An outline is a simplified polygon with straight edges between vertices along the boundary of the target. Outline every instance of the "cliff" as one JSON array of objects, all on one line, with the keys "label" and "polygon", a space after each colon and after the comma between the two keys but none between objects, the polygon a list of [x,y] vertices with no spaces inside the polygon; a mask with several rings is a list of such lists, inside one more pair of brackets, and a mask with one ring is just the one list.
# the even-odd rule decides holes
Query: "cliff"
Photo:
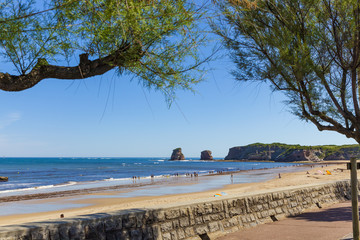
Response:
[{"label": "cliff", "polygon": [[265,161],[285,162],[304,161],[310,161],[317,162],[325,160],[348,160],[352,157],[360,157],[360,145],[344,145],[340,146],[332,145],[312,146],[290,145],[278,143],[266,144],[256,143],[245,146],[234,147],[229,149],[229,153],[225,158],[225,160],[242,160]]}]

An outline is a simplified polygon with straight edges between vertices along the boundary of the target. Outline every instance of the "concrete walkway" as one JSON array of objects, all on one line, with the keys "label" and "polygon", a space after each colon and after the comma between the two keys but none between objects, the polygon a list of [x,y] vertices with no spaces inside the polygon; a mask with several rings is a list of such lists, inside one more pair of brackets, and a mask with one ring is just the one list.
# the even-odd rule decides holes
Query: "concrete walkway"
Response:
[{"label": "concrete walkway", "polygon": [[259,225],[253,228],[242,230],[218,238],[215,240],[294,240],[340,240],[338,239],[348,240],[352,239],[352,227],[351,201],[335,204],[329,207],[320,209],[276,222]]}]

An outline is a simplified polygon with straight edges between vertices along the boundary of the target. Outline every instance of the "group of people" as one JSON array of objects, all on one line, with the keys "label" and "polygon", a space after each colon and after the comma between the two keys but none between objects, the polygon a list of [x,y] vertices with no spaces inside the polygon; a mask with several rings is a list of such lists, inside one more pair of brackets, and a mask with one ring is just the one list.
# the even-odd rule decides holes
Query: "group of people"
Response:
[{"label": "group of people", "polygon": [[187,178],[188,176],[193,177],[198,177],[198,173],[194,172],[195,173],[186,173]]}]

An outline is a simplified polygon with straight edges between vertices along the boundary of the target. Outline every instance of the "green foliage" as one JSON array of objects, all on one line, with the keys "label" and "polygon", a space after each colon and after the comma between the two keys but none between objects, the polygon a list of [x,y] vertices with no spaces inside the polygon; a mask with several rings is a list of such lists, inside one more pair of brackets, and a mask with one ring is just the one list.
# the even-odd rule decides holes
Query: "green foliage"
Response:
[{"label": "green foliage", "polygon": [[208,59],[200,59],[198,49],[206,41],[197,27],[197,22],[202,16],[192,3],[182,0],[49,0],[45,1],[25,0],[3,0],[0,4],[0,45],[2,56],[7,60],[13,63],[19,73],[23,75],[29,72],[35,65],[40,57],[52,63],[67,61],[74,61],[74,56],[83,53],[88,54],[90,59],[102,58],[115,53],[118,49],[127,48],[127,54],[117,56],[119,60],[116,65],[119,74],[131,74],[137,76],[145,87],[161,90],[171,100],[176,89],[192,89],[192,85],[200,82],[203,71],[199,65]]},{"label": "green foliage", "polygon": [[318,156],[319,158],[323,159],[328,156],[336,154],[343,155],[350,155],[355,154],[357,155],[360,151],[360,147],[358,144],[348,145],[324,145],[306,146],[298,144],[294,145],[279,143],[272,143],[268,144],[260,143],[253,143],[255,144],[250,144],[245,147],[247,153],[253,153],[255,148],[258,153],[258,155],[261,154],[265,155],[268,154],[269,150],[274,151],[275,155],[279,158],[284,157],[292,153],[296,150],[321,150]]},{"label": "green foliage", "polygon": [[288,98],[287,102],[294,114],[304,120],[311,121],[321,130],[336,131],[360,142],[359,74],[360,58],[360,6],[359,1],[351,0],[332,0],[328,1],[318,0],[230,0],[226,1],[215,1],[221,12],[221,16],[218,22],[214,22],[212,26],[216,33],[222,37],[237,67],[233,74],[239,81],[252,81],[269,82],[274,91],[282,91]]},{"label": "green foliage", "polygon": [[262,143],[253,143],[255,144],[250,144],[245,147],[253,147],[269,149],[269,147],[272,148],[284,148],[293,150],[296,149],[302,149],[306,150],[311,149],[322,149],[328,151],[338,151],[341,149],[360,149],[360,147],[358,144],[342,145],[321,145],[307,146],[305,145],[293,144],[273,143],[268,144]]}]

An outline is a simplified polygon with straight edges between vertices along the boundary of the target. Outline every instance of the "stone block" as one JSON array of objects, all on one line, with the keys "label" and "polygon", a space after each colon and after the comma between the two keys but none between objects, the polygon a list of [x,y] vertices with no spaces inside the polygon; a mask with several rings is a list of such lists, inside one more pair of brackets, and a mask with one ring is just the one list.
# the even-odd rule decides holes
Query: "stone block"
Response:
[{"label": "stone block", "polygon": [[143,215],[143,220],[146,225],[148,225],[154,223],[154,218],[153,211],[146,211]]},{"label": "stone block", "polygon": [[274,200],[278,200],[279,198],[279,193],[278,192],[274,192],[273,194],[272,192],[272,196]]},{"label": "stone block", "polygon": [[170,209],[172,210],[165,211],[165,215],[166,219],[170,219],[168,220],[174,219],[180,217],[180,210],[178,209]]},{"label": "stone block", "polygon": [[161,232],[168,232],[174,229],[173,228],[172,222],[164,222],[166,223],[162,223],[160,226],[161,228]]},{"label": "stone block", "polygon": [[171,238],[173,240],[178,240],[177,232],[176,231],[172,231],[170,232]]},{"label": "stone block", "polygon": [[210,222],[208,225],[209,231],[212,232],[219,231],[220,227],[219,229],[219,224],[216,222]]},{"label": "stone block", "polygon": [[218,214],[211,214],[210,216],[209,214],[210,220],[211,221],[216,221],[220,219]]},{"label": "stone block", "polygon": [[204,234],[209,232],[208,226],[206,225],[202,225],[200,226],[196,226],[195,229],[195,233],[198,235]]},{"label": "stone block", "polygon": [[194,227],[187,227],[189,228],[185,228],[184,231],[187,238],[195,236],[195,232],[193,228]]},{"label": "stone block", "polygon": [[225,221],[223,221],[223,226],[224,228],[228,228],[232,226],[231,225],[229,221],[227,220]]},{"label": "stone block", "polygon": [[196,205],[198,206],[194,207],[194,215],[196,216],[203,215],[205,212],[205,210],[203,205]]},{"label": "stone block", "polygon": [[190,225],[189,220],[187,217],[184,217],[179,219],[179,223],[181,227],[186,227]]},{"label": "stone block", "polygon": [[217,215],[220,221],[221,220],[225,219],[225,213],[218,213]]},{"label": "stone block", "polygon": [[151,227],[144,227],[142,230],[142,232],[143,240],[150,240],[155,239],[153,233],[153,228]]},{"label": "stone block", "polygon": [[202,224],[203,222],[203,221],[202,217],[195,217],[195,224]]},{"label": "stone block", "polygon": [[216,202],[212,204],[213,211],[211,212],[215,213],[218,213],[223,211],[223,206],[222,202]]},{"label": "stone block", "polygon": [[188,217],[189,215],[189,211],[190,211],[192,210],[188,207],[186,208],[181,208],[180,211],[180,216],[183,217]]},{"label": "stone block", "polygon": [[116,235],[117,239],[126,240],[131,240],[130,235],[130,234],[127,230],[123,229],[124,230],[121,230],[117,232],[116,231]]},{"label": "stone block", "polygon": [[178,239],[181,239],[179,240],[184,239],[186,238],[185,231],[182,229],[178,229],[177,231]]},{"label": "stone block", "polygon": [[268,212],[268,213],[270,216],[275,215],[276,215],[276,211],[274,209],[270,209]]},{"label": "stone block", "polygon": [[237,207],[238,202],[237,204],[238,199],[231,199],[233,200],[228,200],[228,208]]},{"label": "stone block", "polygon": [[120,218],[111,218],[104,221],[104,223],[105,231],[109,231],[120,230],[122,227],[122,219]]},{"label": "stone block", "polygon": [[76,225],[71,226],[69,229],[68,233],[69,239],[85,239],[85,236],[84,229],[80,224],[76,224]]},{"label": "stone block", "polygon": [[243,226],[242,217],[240,216],[237,217],[238,223],[239,226]]},{"label": "stone block", "polygon": [[269,207],[274,209],[274,208],[278,207],[278,203],[275,201],[273,201],[269,203]]},{"label": "stone block", "polygon": [[136,227],[138,228],[142,228],[144,224],[144,214],[142,213],[139,214],[139,213],[135,215],[136,221]]},{"label": "stone block", "polygon": [[63,240],[69,240],[69,235],[68,233],[69,227],[64,225],[61,225],[59,228],[59,238]]},{"label": "stone block", "polygon": [[238,225],[238,221],[236,217],[234,217],[230,219],[227,221],[231,224],[229,225],[232,226]]},{"label": "stone block", "polygon": [[262,208],[268,210],[269,208],[269,204],[267,203],[264,203],[262,206],[264,207]]},{"label": "stone block", "polygon": [[287,213],[291,216],[295,216],[295,213],[293,209],[288,209]]},{"label": "stone block", "polygon": [[137,219],[135,215],[126,215],[128,216],[124,216],[124,218],[122,220],[122,226],[125,228],[135,228],[137,225]]},{"label": "stone block", "polygon": [[156,222],[160,222],[165,221],[165,211],[163,210],[157,210],[159,211],[154,211],[153,213],[154,221]]},{"label": "stone block", "polygon": [[130,235],[132,240],[140,240],[144,239],[142,237],[142,232],[140,230],[136,229],[130,231]]},{"label": "stone block", "polygon": [[49,232],[50,238],[48,239],[55,240],[61,240],[59,233],[59,229],[55,227],[51,227],[53,228],[49,228]]},{"label": "stone block", "polygon": [[211,221],[211,219],[210,215],[206,215],[204,216],[203,217],[203,222],[206,223]]},{"label": "stone block", "polygon": [[242,214],[242,210],[239,208],[233,208],[229,210],[229,217],[231,217]]},{"label": "stone block", "polygon": [[40,228],[35,228],[37,229],[32,229],[31,234],[30,232],[31,238],[32,239],[49,239],[49,232],[45,230]]},{"label": "stone block", "polygon": [[152,225],[152,229],[153,235],[155,240],[161,240],[162,236],[161,235],[161,227],[158,225],[154,225],[153,227]]},{"label": "stone block", "polygon": [[257,210],[258,211],[262,211],[263,209],[263,205],[259,204],[256,206]]},{"label": "stone block", "polygon": [[209,214],[212,213],[213,209],[212,203],[206,203],[205,202],[204,207],[205,214]]},{"label": "stone block", "polygon": [[284,199],[285,198],[285,194],[282,192],[278,192],[278,199]]},{"label": "stone block", "polygon": [[289,209],[286,207],[282,207],[281,209],[283,213],[287,213],[288,215]]},{"label": "stone block", "polygon": [[[85,239],[94,239],[92,240],[98,239],[105,240],[106,238],[106,236],[104,224],[103,222],[88,222],[88,223],[84,228]],[[76,232],[75,235],[73,236],[76,236]]]},{"label": "stone block", "polygon": [[265,218],[269,216],[269,211],[262,211],[261,214],[262,218]]},{"label": "stone block", "polygon": [[291,193],[288,191],[284,191],[283,194],[284,194],[284,198],[290,198],[291,197]]},{"label": "stone block", "polygon": [[165,240],[171,240],[171,234],[169,233],[163,233],[162,235],[162,239]]}]

